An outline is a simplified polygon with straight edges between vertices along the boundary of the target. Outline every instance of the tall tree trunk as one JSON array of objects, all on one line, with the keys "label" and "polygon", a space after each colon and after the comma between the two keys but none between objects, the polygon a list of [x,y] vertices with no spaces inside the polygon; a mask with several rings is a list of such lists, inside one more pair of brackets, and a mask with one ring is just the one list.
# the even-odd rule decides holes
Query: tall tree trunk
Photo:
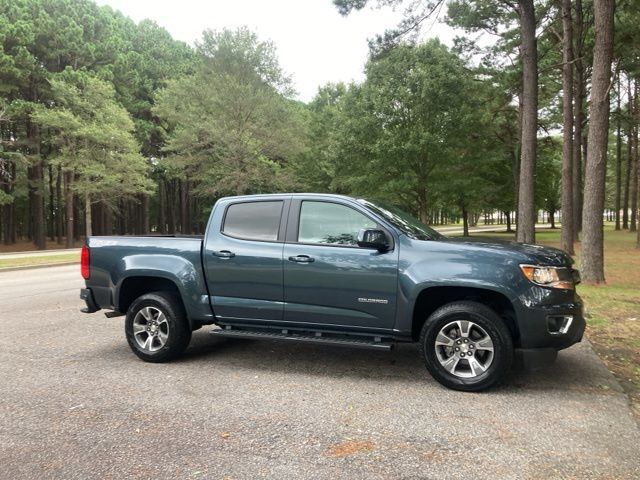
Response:
[{"label": "tall tree trunk", "polygon": [[14,203],[10,203],[3,206],[3,243],[6,245],[11,245],[16,243],[16,231],[15,212],[15,208]]},{"label": "tall tree trunk", "polygon": [[125,213],[124,217],[125,221],[125,229],[127,234],[137,234],[135,221],[135,217],[132,206],[132,202],[129,200],[125,200],[125,207],[124,211]]},{"label": "tall tree trunk", "polygon": [[468,211],[466,207],[462,207],[463,227],[463,236],[468,237],[469,235],[469,216]]},{"label": "tall tree trunk", "polygon": [[142,234],[144,235],[148,234],[150,230],[149,207],[149,196],[146,194],[142,194],[141,197],[141,226]]},{"label": "tall tree trunk", "polygon": [[621,226],[620,219],[622,178],[621,177],[622,150],[621,127],[621,75],[618,71],[617,84],[617,98],[616,121],[616,166],[615,173],[616,177],[615,179],[616,183],[615,200],[615,230],[619,231]]},{"label": "tall tree trunk", "polygon": [[95,224],[98,229],[95,235],[105,235],[105,222],[107,205],[102,200],[95,205],[99,208],[98,209],[97,215],[93,214],[96,218]]},{"label": "tall tree trunk", "polygon": [[624,189],[622,205],[622,229],[627,230],[629,227],[629,206],[632,168],[633,160],[632,144],[633,130],[632,126],[630,124],[627,136],[627,155],[625,168]]},{"label": "tall tree trunk", "polygon": [[[637,164],[636,173],[636,182],[640,185],[640,155],[638,149],[638,131],[636,130],[635,142],[636,166]],[[640,249],[640,228],[637,228],[636,244],[636,248]],[[638,201],[638,198],[635,199]],[[640,194],[640,192],[637,193]]]},{"label": "tall tree trunk", "polygon": [[3,240],[3,245],[8,245],[12,244],[12,231],[14,227],[13,220],[13,203],[9,204],[2,205],[2,210]]},{"label": "tall tree trunk", "polygon": [[629,223],[629,230],[632,232],[636,231],[638,222],[638,172],[639,168],[638,159],[638,150],[637,127],[632,128],[633,133],[632,137],[631,135],[632,149],[630,159],[632,160],[631,175],[630,198],[630,207],[631,211]]},{"label": "tall tree trunk", "polygon": [[[11,201],[13,202],[2,205],[2,215],[3,235],[2,240],[5,245],[9,245],[15,243],[16,237],[15,207],[14,204],[15,200]],[[11,197],[14,189],[16,169],[15,166],[15,162],[9,159],[5,162],[6,168],[5,176],[0,177],[0,187],[5,194]]]},{"label": "tall tree trunk", "polygon": [[[95,205],[92,205],[91,212],[91,229],[92,233],[98,236],[102,235],[101,222],[101,217],[102,215],[100,202],[96,202]],[[86,205],[86,199],[85,202]]]},{"label": "tall tree trunk", "polygon": [[[632,166],[630,196],[631,196],[631,214],[629,227],[630,231],[636,231],[638,228],[638,203],[639,185],[640,163],[640,155],[638,149],[638,122],[640,119],[640,111],[635,104],[634,106],[631,119],[632,129],[631,142],[632,148],[630,158],[634,159],[633,160]],[[638,81],[637,78],[634,82],[635,86],[635,93],[633,97],[638,98]]]},{"label": "tall tree trunk", "polygon": [[63,216],[62,207],[63,203],[62,198],[62,170],[60,164],[57,169],[55,192],[56,200],[56,225],[55,229],[56,237],[57,244],[62,245],[63,228]]},{"label": "tall tree trunk", "polygon": [[105,204],[104,209],[104,230],[103,235],[113,235],[113,211],[111,206]]},{"label": "tall tree trunk", "polygon": [[509,211],[504,211],[505,219],[506,217],[507,232],[509,233],[513,231],[512,229],[511,222],[511,212]]},{"label": "tall tree trunk", "polygon": [[188,215],[189,211],[188,198],[188,184],[187,180],[180,180],[180,202],[181,210],[180,215],[181,233],[185,234],[189,234],[190,232]]},{"label": "tall tree trunk", "polygon": [[[519,199],[519,189],[520,167],[520,156],[517,148],[511,151],[512,161],[512,165],[513,167],[512,172],[514,187],[514,192],[516,215],[517,218],[517,211]],[[520,102],[519,107],[521,111],[522,105]]]},{"label": "tall tree trunk", "polygon": [[429,218],[427,206],[427,195],[426,188],[422,187],[418,187],[418,193],[417,191],[418,201],[419,217],[421,222],[425,224],[429,224]]},{"label": "tall tree trunk", "polygon": [[31,216],[31,233],[32,239],[37,248],[41,250],[46,249],[46,244],[44,196],[44,174],[42,162],[40,155],[40,145],[39,130],[37,126],[29,121],[27,123],[27,132],[30,152],[33,158],[32,159],[31,165],[28,169],[29,185],[29,205]]},{"label": "tall tree trunk", "polygon": [[69,171],[64,171],[64,190],[65,198],[66,220],[66,248],[74,248],[75,217],[74,198],[72,187],[74,177],[73,172]]},{"label": "tall tree trunk", "polygon": [[141,219],[139,202],[133,200],[129,202],[130,207],[129,208],[129,212],[131,220],[132,232],[136,235],[141,235],[142,233]]},{"label": "tall tree trunk", "polygon": [[579,241],[579,233],[582,227],[582,194],[583,190],[582,173],[583,158],[582,153],[582,144],[584,117],[584,102],[586,94],[584,65],[582,59],[584,52],[584,34],[582,0],[576,0],[575,5],[575,22],[574,37],[575,41],[574,56],[575,60],[574,64],[575,68],[574,83],[574,113],[575,117],[574,122],[573,151],[573,207],[574,225],[573,230],[574,238],[574,242]]},{"label": "tall tree trunk", "polygon": [[100,205],[100,216],[99,221],[100,231],[100,235],[106,235],[106,213],[109,207],[108,206],[106,202],[102,201],[101,201],[99,205]]},{"label": "tall tree trunk", "polygon": [[165,198],[166,194],[165,190],[165,181],[161,178],[158,182],[158,232],[162,234],[166,234],[166,202]]},{"label": "tall tree trunk", "polygon": [[[73,231],[75,241],[80,241],[84,228],[82,220],[81,209],[81,199],[78,194],[74,193],[73,205],[74,207],[74,233]],[[78,175],[74,173],[74,182],[78,181]]]},{"label": "tall tree trunk", "polygon": [[167,203],[168,213],[167,220],[168,218],[168,234],[176,234],[176,218],[175,185],[175,180],[170,181],[166,182]]},{"label": "tall tree trunk", "polygon": [[613,46],[615,0],[594,0],[595,41],[594,46],[590,117],[587,160],[585,172],[585,182],[583,220],[582,273],[585,282],[600,283],[605,282],[604,267],[603,234],[603,216],[605,196],[605,183],[609,125],[609,94],[611,78],[611,69]]},{"label": "tall tree trunk", "polygon": [[144,216],[142,200],[141,195],[138,195],[138,201],[134,204],[136,216],[136,220],[138,227],[138,235],[145,235],[144,226]]},{"label": "tall tree trunk", "polygon": [[92,235],[92,208],[90,194],[86,193],[85,196],[85,235],[87,239]]},{"label": "tall tree trunk", "polygon": [[[625,167],[624,189],[622,207],[622,229],[629,229],[629,207],[631,179],[631,173],[633,161],[633,136],[634,134],[633,121],[630,121],[628,126],[627,135],[627,157]],[[631,77],[628,77],[628,114],[630,119],[633,119],[634,115],[634,97]]]},{"label": "tall tree trunk", "polygon": [[[562,216],[561,249],[574,256],[574,238],[573,178],[573,59],[573,25],[571,11],[571,0],[562,0],[563,46],[563,148],[562,175],[562,196],[561,200]],[[556,227],[552,217],[552,228]]]},{"label": "tall tree trunk", "polygon": [[202,226],[201,217],[201,205],[199,200],[195,197],[191,200],[192,208],[192,219],[195,229],[195,233],[199,235],[203,234],[204,230]]},{"label": "tall tree trunk", "polygon": [[129,203],[129,215],[131,227],[131,232],[135,235],[141,235],[140,220],[139,216],[138,205],[136,201],[131,200],[127,203]]},{"label": "tall tree trunk", "polygon": [[[636,244],[636,248],[639,249],[640,249],[640,228],[637,229]],[[640,183],[640,179],[639,177],[639,181]],[[640,172],[640,168],[639,171]],[[639,174],[640,177],[640,173]]]},{"label": "tall tree trunk", "polygon": [[117,233],[122,236],[126,234],[126,224],[124,216],[125,216],[125,209],[126,205],[124,200],[120,199],[118,203],[118,228]]},{"label": "tall tree trunk", "polygon": [[522,92],[522,118],[521,155],[519,185],[517,233],[516,237],[518,242],[535,243],[535,222],[536,218],[534,193],[536,163],[538,87],[536,26],[534,4],[533,0],[518,0],[519,8],[521,38],[520,53],[523,67]]},{"label": "tall tree trunk", "polygon": [[49,216],[47,224],[48,231],[48,235],[51,241],[55,241],[55,211],[54,192],[53,167],[49,164],[47,169],[49,184]]}]

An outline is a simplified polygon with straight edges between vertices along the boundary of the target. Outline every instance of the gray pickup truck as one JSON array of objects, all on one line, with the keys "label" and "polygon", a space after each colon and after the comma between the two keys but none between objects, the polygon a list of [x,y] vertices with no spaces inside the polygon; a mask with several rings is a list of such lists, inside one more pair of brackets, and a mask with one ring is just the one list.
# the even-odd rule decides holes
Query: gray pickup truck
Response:
[{"label": "gray pickup truck", "polygon": [[527,364],[552,363],[559,351],[581,340],[585,326],[582,304],[574,286],[580,281],[570,257],[561,250],[519,243],[447,238],[396,208],[376,202],[342,196],[318,194],[274,194],[223,198],[214,205],[204,237],[161,236],[89,237],[82,251],[81,271],[87,286],[80,292],[88,314],[107,308],[107,317],[126,315],[125,334],[132,351],[144,361],[161,362],[177,357],[187,348],[194,330],[213,324],[211,334],[220,337],[271,339],[388,350],[397,342],[416,342],[428,370],[437,381],[450,388],[476,392],[502,381],[518,355]]}]

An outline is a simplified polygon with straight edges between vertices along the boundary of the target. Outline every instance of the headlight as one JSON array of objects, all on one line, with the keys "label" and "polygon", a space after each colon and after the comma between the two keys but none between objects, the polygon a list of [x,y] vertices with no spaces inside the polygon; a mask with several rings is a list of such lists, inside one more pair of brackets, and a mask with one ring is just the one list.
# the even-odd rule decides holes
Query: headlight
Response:
[{"label": "headlight", "polygon": [[525,277],[530,281],[538,285],[554,288],[563,289],[574,289],[574,283],[570,269],[563,267],[554,267],[527,265],[519,265]]}]

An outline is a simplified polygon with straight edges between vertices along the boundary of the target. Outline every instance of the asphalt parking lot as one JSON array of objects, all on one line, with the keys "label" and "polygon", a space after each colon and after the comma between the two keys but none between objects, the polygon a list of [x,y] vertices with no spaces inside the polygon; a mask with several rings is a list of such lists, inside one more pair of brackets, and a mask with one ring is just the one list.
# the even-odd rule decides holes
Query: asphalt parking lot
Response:
[{"label": "asphalt parking lot", "polygon": [[413,346],[403,346],[390,353],[332,347],[211,338],[206,329],[196,332],[185,358],[169,364],[145,364],[131,353],[124,337],[123,319],[81,314],[78,290],[82,283],[76,265],[0,273],[0,380],[0,479],[81,478],[279,478],[419,479],[438,478],[640,478],[640,430],[631,415],[626,395],[586,342],[561,353],[555,365],[544,371],[514,374],[506,385],[486,393],[472,394],[446,390],[429,377]]}]

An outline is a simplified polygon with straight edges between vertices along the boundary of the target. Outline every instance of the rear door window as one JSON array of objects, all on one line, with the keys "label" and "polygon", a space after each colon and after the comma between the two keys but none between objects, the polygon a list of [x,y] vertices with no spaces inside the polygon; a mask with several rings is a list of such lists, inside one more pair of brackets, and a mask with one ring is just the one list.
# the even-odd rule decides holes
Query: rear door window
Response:
[{"label": "rear door window", "polygon": [[270,241],[277,241],[283,205],[283,201],[267,201],[263,202],[251,202],[237,203],[230,205],[227,209],[224,221],[222,233],[237,238],[249,240]]}]

